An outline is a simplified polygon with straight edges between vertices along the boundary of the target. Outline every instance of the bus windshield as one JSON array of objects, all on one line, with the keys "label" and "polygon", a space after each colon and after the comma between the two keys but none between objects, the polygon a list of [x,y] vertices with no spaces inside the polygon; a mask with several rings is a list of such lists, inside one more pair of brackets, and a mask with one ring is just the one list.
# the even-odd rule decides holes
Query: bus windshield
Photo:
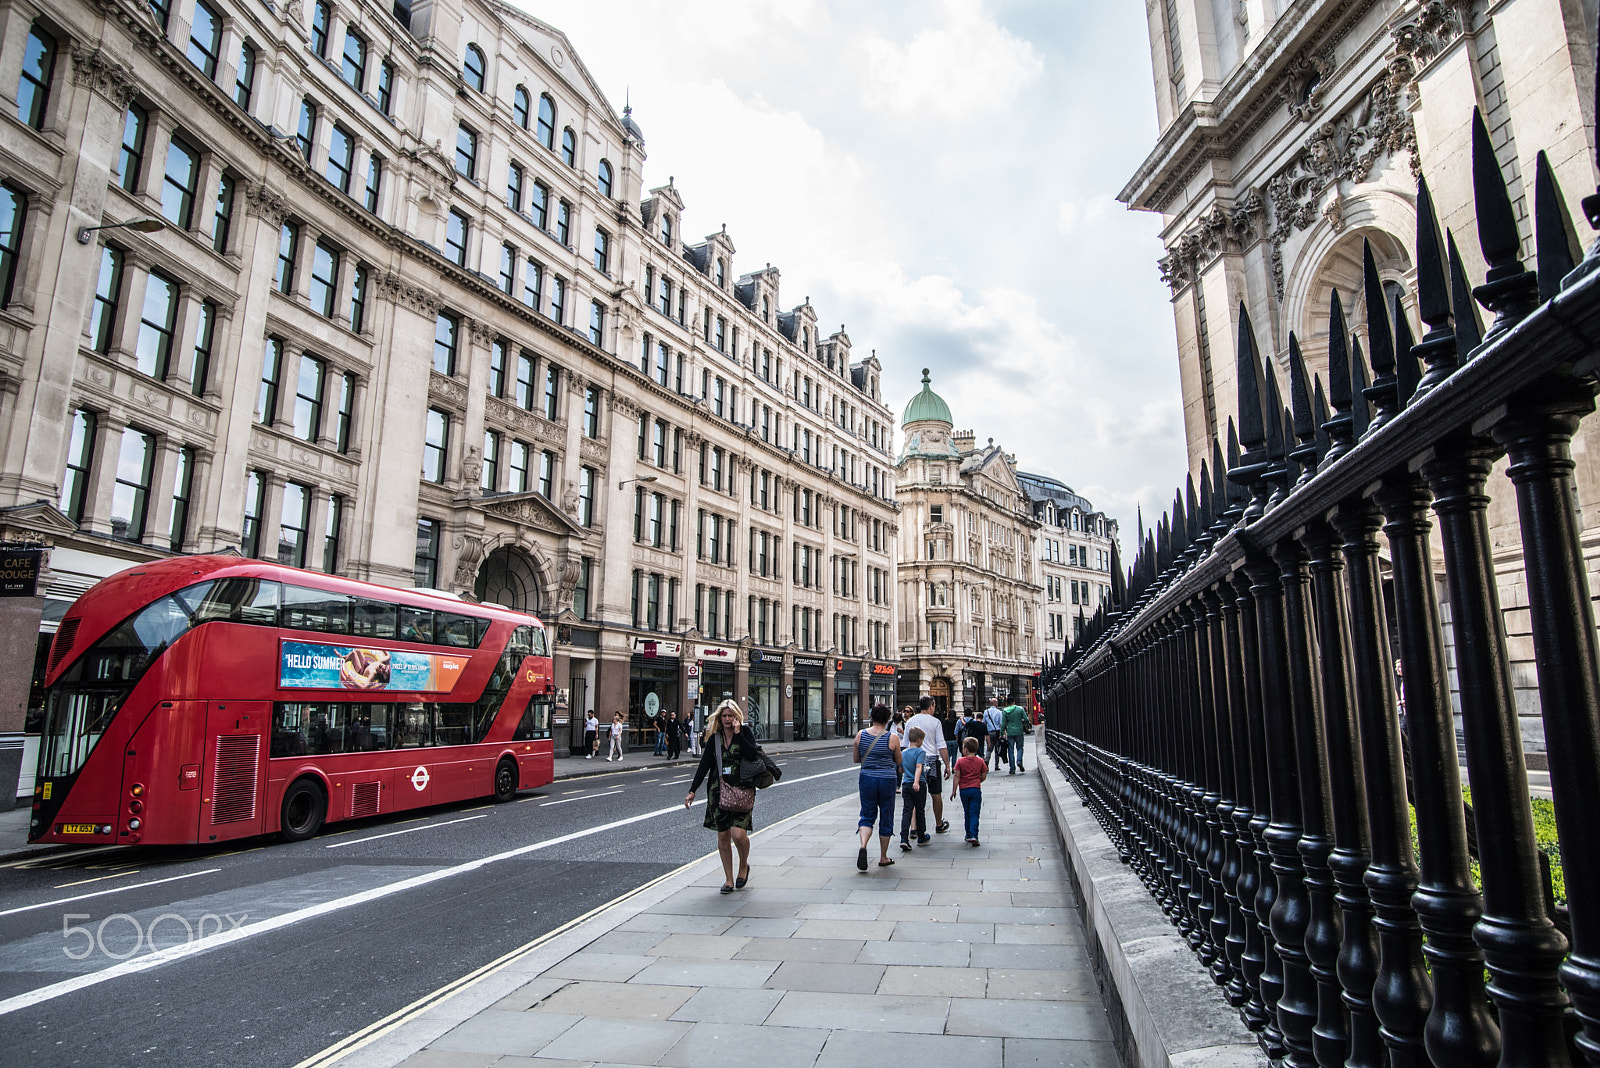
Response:
[{"label": "bus windshield", "polygon": [[195,613],[214,584],[205,581],[157,600],[115,628],[74,661],[47,694],[39,774],[51,778],[69,776],[81,768],[121,704],[154,660],[194,625]]}]

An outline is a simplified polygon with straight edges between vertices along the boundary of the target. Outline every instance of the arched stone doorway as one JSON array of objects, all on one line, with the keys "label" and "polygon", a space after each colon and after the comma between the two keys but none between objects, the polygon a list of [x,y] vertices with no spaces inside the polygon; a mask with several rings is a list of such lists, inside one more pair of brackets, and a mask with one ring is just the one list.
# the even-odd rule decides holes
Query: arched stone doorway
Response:
[{"label": "arched stone doorway", "polygon": [[542,590],[536,567],[526,553],[513,546],[503,546],[489,553],[480,566],[474,584],[474,595],[480,602],[491,603],[531,614],[538,614],[542,607]]}]

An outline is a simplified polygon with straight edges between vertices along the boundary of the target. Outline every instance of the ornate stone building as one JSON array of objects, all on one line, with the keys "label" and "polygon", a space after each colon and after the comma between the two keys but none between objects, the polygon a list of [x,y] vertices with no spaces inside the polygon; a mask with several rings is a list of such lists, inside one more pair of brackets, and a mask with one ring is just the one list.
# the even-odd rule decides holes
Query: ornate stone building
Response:
[{"label": "ornate stone building", "polygon": [[[107,0],[50,4],[0,1],[0,384],[0,536],[51,547],[34,617],[41,651],[69,602],[99,578],[153,556],[231,550],[388,584],[432,586],[533,611],[558,628],[556,679],[575,710],[677,709],[725,694],[749,701],[766,733],[819,737],[832,708],[856,708],[875,675],[893,679],[892,583],[868,584],[896,558],[890,412],[881,401],[879,361],[853,358],[848,334],[821,328],[809,300],[783,309],[776,268],[739,273],[726,230],[692,241],[684,229],[685,200],[671,182],[646,190],[644,136],[625,108],[619,116],[559,30],[497,0]],[[25,666],[0,684],[0,763],[16,749],[29,699]]]},{"label": "ornate stone building", "polygon": [[[1534,156],[1543,149],[1577,219],[1579,198],[1594,187],[1592,130],[1595,0],[1427,0],[1273,3],[1263,0],[1164,0],[1146,5],[1160,134],[1151,153],[1119,196],[1130,208],[1163,213],[1166,253],[1159,265],[1173,295],[1190,471],[1196,476],[1236,410],[1235,359],[1239,306],[1248,307],[1258,344],[1286,373],[1289,333],[1297,335],[1310,371],[1325,378],[1330,296],[1337,290],[1356,339],[1366,348],[1362,242],[1370,242],[1384,289],[1409,318],[1414,337],[1421,337],[1414,296],[1417,174],[1426,175],[1442,228],[1452,232],[1470,278],[1482,279],[1486,268],[1477,242],[1471,184],[1470,125],[1474,107],[1480,108],[1511,193],[1529,263]],[[1535,751],[1543,746],[1522,592],[1502,588],[1526,740]],[[1513,566],[1518,543],[1512,493],[1495,490],[1494,540]],[[1580,459],[1577,485],[1588,528],[1584,544],[1600,546],[1600,486]],[[1591,420],[1578,432],[1574,454],[1594,456],[1600,424]]]},{"label": "ornate stone building", "polygon": [[1036,540],[1042,590],[1037,631],[1041,636],[1046,660],[1057,661],[1102,604],[1110,600],[1112,549],[1119,527],[1114,519],[1094,509],[1093,504],[1060,481],[1048,476],[1018,472],[1016,477],[1027,498],[1034,518],[1041,524]]},{"label": "ornate stone building", "polygon": [[923,389],[910,400],[902,417],[904,447],[897,465],[898,498],[910,533],[901,541],[898,568],[900,704],[914,703],[921,695],[932,695],[941,714],[985,706],[990,695],[1026,704],[1044,650],[1040,632],[1043,587],[1036,559],[1041,525],[1017,472],[1015,458],[990,441],[980,448],[972,431],[955,432],[948,404],[931,389],[929,372],[923,370]]}]

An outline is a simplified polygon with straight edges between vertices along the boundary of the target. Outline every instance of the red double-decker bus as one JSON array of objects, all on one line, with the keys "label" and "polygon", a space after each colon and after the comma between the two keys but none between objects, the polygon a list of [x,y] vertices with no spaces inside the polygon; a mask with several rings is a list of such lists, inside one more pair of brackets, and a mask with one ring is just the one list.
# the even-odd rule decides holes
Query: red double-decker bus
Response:
[{"label": "red double-decker bus", "polygon": [[206,843],[277,832],[291,841],[312,837],[325,823],[490,795],[507,802],[519,788],[542,786],[554,778],[549,722],[553,671],[544,626],[531,616],[430,591],[397,589],[231,556],[196,556],[144,564],[104,579],[76,601],[59,625],[47,666],[44,723],[29,841],[92,844]]}]

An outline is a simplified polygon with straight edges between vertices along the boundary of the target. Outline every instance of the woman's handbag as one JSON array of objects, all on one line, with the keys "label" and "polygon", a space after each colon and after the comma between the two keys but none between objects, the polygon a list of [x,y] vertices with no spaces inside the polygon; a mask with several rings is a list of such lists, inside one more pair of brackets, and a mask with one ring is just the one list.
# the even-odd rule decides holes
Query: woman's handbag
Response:
[{"label": "woman's handbag", "polygon": [[[742,815],[751,812],[754,806],[755,790],[753,786],[733,784],[720,770],[724,765],[722,738],[720,732],[716,738],[716,759],[719,775],[718,808],[725,812]],[[740,762],[739,775],[744,778],[744,766],[748,761],[742,758]]]},{"label": "woman's handbag", "polygon": [[746,814],[753,810],[755,795],[754,787],[733,785],[724,777],[720,782],[718,804],[720,810],[734,814]]}]

